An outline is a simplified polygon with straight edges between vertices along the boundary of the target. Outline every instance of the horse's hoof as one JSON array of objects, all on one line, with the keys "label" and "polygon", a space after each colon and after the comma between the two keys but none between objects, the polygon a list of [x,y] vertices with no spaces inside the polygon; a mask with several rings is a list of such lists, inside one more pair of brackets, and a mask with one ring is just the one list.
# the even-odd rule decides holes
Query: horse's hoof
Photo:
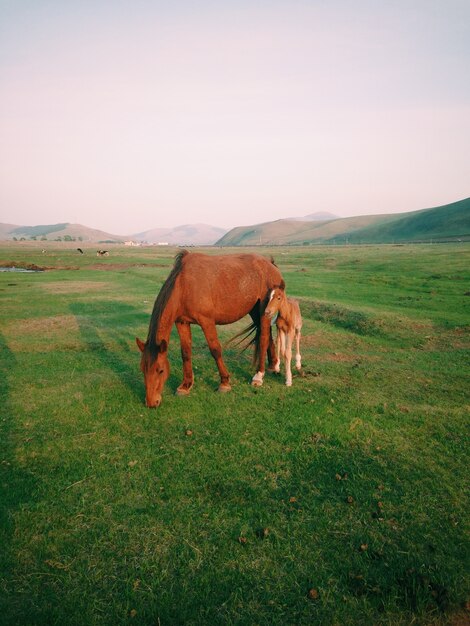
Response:
[{"label": "horse's hoof", "polygon": [[289,387],[292,386],[292,381],[287,381],[286,380],[285,385]]},{"label": "horse's hoof", "polygon": [[261,387],[263,384],[264,372],[257,372],[253,377],[251,382],[252,386],[259,387]]},{"label": "horse's hoof", "polygon": [[220,384],[218,388],[218,392],[222,393],[226,393],[230,391],[231,391],[231,385],[229,384]]},{"label": "horse's hoof", "polygon": [[188,388],[182,385],[177,388],[176,392],[175,392],[177,396],[185,396],[189,395],[192,388],[192,386]]}]

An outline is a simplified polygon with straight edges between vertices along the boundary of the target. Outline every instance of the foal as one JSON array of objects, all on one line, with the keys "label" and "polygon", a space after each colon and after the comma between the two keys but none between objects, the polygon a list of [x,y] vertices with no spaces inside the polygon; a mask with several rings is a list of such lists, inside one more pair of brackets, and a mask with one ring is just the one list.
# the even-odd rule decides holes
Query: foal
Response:
[{"label": "foal", "polygon": [[271,291],[269,302],[265,310],[265,315],[273,319],[277,313],[276,324],[277,330],[276,353],[276,361],[274,365],[274,372],[280,373],[280,355],[284,357],[286,373],[286,385],[291,387],[292,383],[291,363],[292,357],[292,346],[295,336],[296,344],[295,366],[299,372],[301,368],[300,341],[302,324],[302,319],[299,305],[297,300],[287,297],[283,289],[276,288]]}]

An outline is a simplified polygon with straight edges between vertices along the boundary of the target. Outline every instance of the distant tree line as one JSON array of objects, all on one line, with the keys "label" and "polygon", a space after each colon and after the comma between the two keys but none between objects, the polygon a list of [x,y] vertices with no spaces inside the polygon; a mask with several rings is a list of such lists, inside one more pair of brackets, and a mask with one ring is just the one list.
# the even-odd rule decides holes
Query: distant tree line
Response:
[{"label": "distant tree line", "polygon": [[[60,243],[61,241],[68,242],[83,241],[83,236],[75,237],[68,235],[59,236],[52,240]],[[26,241],[27,239],[26,237],[22,237],[18,238],[14,236],[12,241]],[[29,237],[29,240],[36,241],[39,239],[34,235]],[[39,240],[42,241],[48,241],[47,237],[43,235]]]}]

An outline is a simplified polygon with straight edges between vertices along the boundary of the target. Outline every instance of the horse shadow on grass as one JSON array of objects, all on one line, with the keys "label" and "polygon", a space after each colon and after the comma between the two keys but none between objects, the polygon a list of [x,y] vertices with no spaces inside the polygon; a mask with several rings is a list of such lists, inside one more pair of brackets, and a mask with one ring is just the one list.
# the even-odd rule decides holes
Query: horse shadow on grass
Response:
[{"label": "horse shadow on grass", "polygon": [[15,537],[15,511],[38,501],[39,493],[38,479],[34,475],[32,471],[19,467],[16,461],[16,439],[15,434],[18,430],[16,418],[25,417],[18,415],[10,400],[11,391],[11,385],[9,381],[14,374],[17,363],[14,353],[10,350],[4,337],[0,332],[0,434],[2,442],[2,459],[0,465],[0,544],[2,548],[0,552],[0,569],[3,573],[3,585],[4,597],[0,604],[0,612],[6,623],[17,623],[18,609],[19,596],[16,592],[16,584],[13,580],[16,566]]},{"label": "horse shadow on grass", "polygon": [[[111,370],[129,390],[135,398],[142,400],[145,396],[143,382],[139,369],[139,361],[138,350],[134,342],[136,330],[148,321],[148,315],[128,304],[103,300],[89,303],[75,303],[70,306],[70,310],[75,317],[79,328],[81,339],[87,352],[106,369]],[[136,358],[126,358],[131,355]]]}]

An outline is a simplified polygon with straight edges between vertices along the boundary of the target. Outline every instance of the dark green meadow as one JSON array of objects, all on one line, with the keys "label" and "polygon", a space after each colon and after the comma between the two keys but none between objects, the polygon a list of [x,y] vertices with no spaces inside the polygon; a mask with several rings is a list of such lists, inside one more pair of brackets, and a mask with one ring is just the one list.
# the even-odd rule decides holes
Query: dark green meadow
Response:
[{"label": "dark green meadow", "polygon": [[[231,394],[217,394],[218,374],[199,328],[194,329],[195,388],[187,399],[173,395],[182,377],[177,336],[169,344],[172,370],[160,409],[146,410],[135,335],[145,339],[154,299],[172,265],[175,249],[110,247],[110,257],[97,259],[93,247],[80,256],[74,248],[48,242],[45,255],[39,243],[0,243],[0,264],[35,265],[51,268],[41,273],[0,273],[1,366],[0,623],[11,625],[325,625],[461,625],[469,623],[469,470],[467,450],[469,417],[470,244],[279,248],[257,250],[274,256],[286,280],[288,294],[299,297],[304,320],[302,345],[303,375],[294,374],[293,387],[285,388],[283,376],[267,375],[262,389],[251,388],[251,356],[230,346],[224,352],[234,385]],[[248,323],[219,328],[224,342]],[[228,253],[213,247],[210,254]]]}]

